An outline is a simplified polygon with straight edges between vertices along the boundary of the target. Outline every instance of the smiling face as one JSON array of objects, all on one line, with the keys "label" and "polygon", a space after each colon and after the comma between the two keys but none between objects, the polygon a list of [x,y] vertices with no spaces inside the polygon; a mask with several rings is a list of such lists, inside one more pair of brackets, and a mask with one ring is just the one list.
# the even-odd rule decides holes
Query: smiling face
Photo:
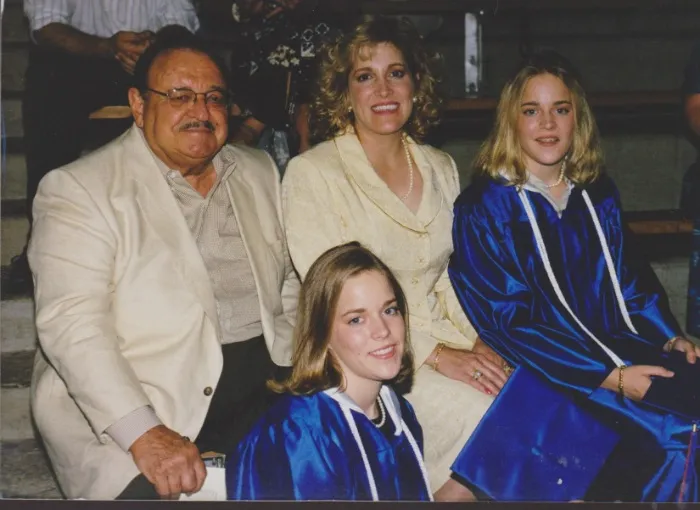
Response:
[{"label": "smiling face", "polygon": [[[228,134],[227,119],[227,109],[211,104],[205,104],[203,95],[198,95],[195,104],[176,107],[170,104],[167,98],[147,90],[142,94],[133,87],[129,92],[130,103],[136,124],[143,129],[144,135],[151,149],[169,168],[184,171],[208,164],[225,143]],[[207,55],[194,51],[184,49],[168,51],[156,57],[148,73],[148,87],[161,92],[179,88],[188,88],[198,92],[204,92],[226,89],[226,83],[217,65]]]},{"label": "smiling face", "polygon": [[410,117],[413,107],[414,83],[401,52],[391,43],[380,43],[374,46],[363,47],[355,57],[349,77],[348,91],[349,99],[355,118],[354,126],[360,139],[373,136],[394,134],[401,131]]},{"label": "smiling face", "polygon": [[546,181],[557,175],[564,158],[572,144],[575,125],[575,113],[573,108],[571,92],[559,78],[547,73],[534,76],[527,81],[519,108],[517,126],[517,137],[523,152],[527,170]]},{"label": "smiling face", "polygon": [[390,380],[396,377],[401,367],[405,344],[405,323],[397,304],[396,297],[387,278],[376,270],[361,272],[346,281],[340,294],[333,319],[330,343],[330,349],[341,368],[346,382],[346,392],[351,396],[358,393],[375,389],[384,381]]}]

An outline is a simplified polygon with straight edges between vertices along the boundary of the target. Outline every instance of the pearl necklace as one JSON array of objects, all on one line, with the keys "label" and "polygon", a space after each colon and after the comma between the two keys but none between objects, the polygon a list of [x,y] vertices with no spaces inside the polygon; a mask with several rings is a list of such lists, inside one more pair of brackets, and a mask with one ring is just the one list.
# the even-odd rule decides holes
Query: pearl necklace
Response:
[{"label": "pearl necklace", "polygon": [[401,140],[404,150],[408,165],[409,171],[409,186],[408,190],[404,195],[400,197],[401,201],[405,202],[412,192],[414,185],[414,170],[412,161],[410,153],[408,146],[404,137],[402,137]]},{"label": "pearl necklace", "polygon": [[545,188],[550,189],[558,186],[562,183],[564,176],[566,163],[566,159],[565,158],[562,162],[560,169],[559,175],[557,181],[553,184],[545,184]]},{"label": "pearl necklace", "polygon": [[386,418],[386,414],[384,406],[381,398],[378,395],[377,399],[377,403],[379,411],[380,418],[379,422],[375,422],[374,420],[371,420],[373,423],[377,428],[381,428],[385,424]]}]

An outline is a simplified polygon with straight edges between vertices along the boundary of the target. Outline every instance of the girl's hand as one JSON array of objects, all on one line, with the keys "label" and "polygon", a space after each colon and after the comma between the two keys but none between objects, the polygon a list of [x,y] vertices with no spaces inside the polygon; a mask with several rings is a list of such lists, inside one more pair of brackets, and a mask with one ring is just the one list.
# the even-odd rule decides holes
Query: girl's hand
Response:
[{"label": "girl's hand", "polygon": [[[633,365],[624,369],[623,376],[623,389],[624,396],[636,401],[640,401],[644,398],[652,383],[652,376],[669,378],[674,376],[673,372],[660,366],[642,365]],[[619,385],[620,369],[616,367],[607,377],[600,386],[619,393]]]},{"label": "girl's hand", "polygon": [[667,352],[678,351],[685,353],[688,363],[694,364],[700,354],[700,348],[690,341],[685,338],[679,336],[671,339],[665,344],[663,349]]}]

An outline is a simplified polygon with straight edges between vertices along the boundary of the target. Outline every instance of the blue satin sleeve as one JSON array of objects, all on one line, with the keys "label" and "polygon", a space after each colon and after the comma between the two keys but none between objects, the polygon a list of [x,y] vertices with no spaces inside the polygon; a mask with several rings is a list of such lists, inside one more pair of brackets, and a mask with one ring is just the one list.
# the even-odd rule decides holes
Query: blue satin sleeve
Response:
[{"label": "blue satin sleeve", "polygon": [[228,498],[235,500],[322,500],[343,499],[351,485],[340,472],[345,461],[338,447],[323,437],[323,431],[312,431],[305,423],[298,423],[289,419],[276,424],[259,424],[239,447],[235,455],[227,461],[226,474]]},{"label": "blue satin sleeve", "polygon": [[616,271],[620,279],[622,293],[632,321],[640,336],[662,348],[667,340],[682,333],[677,321],[671,312],[665,292],[649,264],[638,257],[633,257],[627,240],[632,240],[633,234],[622,224],[621,207],[618,190],[614,188],[612,194],[613,200],[608,201],[608,206],[603,212],[601,221],[611,252],[612,257],[617,263]]},{"label": "blue satin sleeve", "polygon": [[488,224],[483,215],[472,214],[475,208],[467,204],[456,204],[453,228],[454,251],[448,267],[449,275],[458,299],[482,340],[511,363],[528,365],[555,383],[588,394],[597,389],[605,378],[616,367],[608,357],[592,350],[600,348],[591,342],[558,302],[547,303],[547,307],[558,311],[556,320],[544,319],[539,315],[540,309],[524,275],[529,268],[520,268],[513,254],[513,242],[507,234]]}]

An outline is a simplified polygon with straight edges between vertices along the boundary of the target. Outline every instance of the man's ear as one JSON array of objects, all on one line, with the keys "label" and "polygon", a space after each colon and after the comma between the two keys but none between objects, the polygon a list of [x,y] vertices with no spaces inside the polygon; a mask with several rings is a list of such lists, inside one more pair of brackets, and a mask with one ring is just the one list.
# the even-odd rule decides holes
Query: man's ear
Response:
[{"label": "man's ear", "polygon": [[128,97],[129,103],[133,117],[135,122],[138,127],[143,128],[144,123],[143,120],[144,104],[144,100],[141,94],[137,88],[132,87],[128,91]]}]

